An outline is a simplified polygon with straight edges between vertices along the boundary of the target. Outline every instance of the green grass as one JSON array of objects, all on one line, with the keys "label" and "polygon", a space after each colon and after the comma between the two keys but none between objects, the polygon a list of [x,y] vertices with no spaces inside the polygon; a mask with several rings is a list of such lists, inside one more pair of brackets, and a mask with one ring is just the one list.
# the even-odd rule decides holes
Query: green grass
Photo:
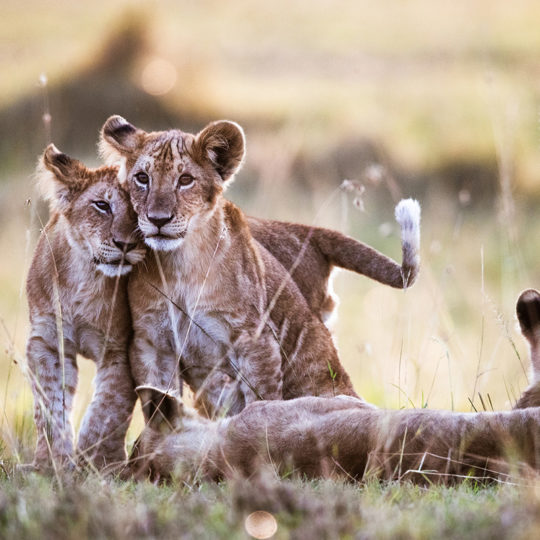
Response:
[{"label": "green grass", "polygon": [[241,480],[218,484],[205,484],[189,487],[177,485],[157,486],[146,482],[136,483],[105,480],[95,476],[49,479],[33,474],[4,473],[0,483],[0,537],[7,539],[74,539],[97,538],[118,539],[141,538],[248,538],[245,529],[245,519],[252,512],[262,510],[271,513],[277,521],[278,529],[275,539],[296,538],[332,539],[337,538],[416,538],[533,539],[540,533],[540,485],[478,487],[473,484],[425,489],[409,484],[387,484],[371,483],[364,485],[327,481],[310,482],[298,480],[286,481],[269,478],[255,479],[249,482]]}]

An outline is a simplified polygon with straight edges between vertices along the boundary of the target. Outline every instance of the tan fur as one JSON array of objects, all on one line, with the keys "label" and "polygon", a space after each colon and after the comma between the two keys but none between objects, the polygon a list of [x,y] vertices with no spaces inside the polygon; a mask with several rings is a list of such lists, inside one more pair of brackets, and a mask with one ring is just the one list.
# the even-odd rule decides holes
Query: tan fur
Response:
[{"label": "tan fur", "polygon": [[[508,474],[540,469],[540,402],[534,407],[506,412],[462,413],[428,410],[404,410],[392,411],[367,408],[357,401],[346,397],[325,398],[307,397],[286,401],[260,402],[250,404],[238,415],[216,421],[206,420],[184,406],[177,396],[149,387],[137,388],[147,423],[138,441],[132,462],[137,476],[174,477],[188,481],[254,475],[265,465],[273,466],[280,474],[294,474],[311,477],[330,477],[341,476],[356,480],[371,478],[404,479],[419,482],[451,482],[467,478],[508,478]],[[535,291],[535,316],[540,314],[540,294]],[[536,334],[540,326],[540,319],[536,319],[533,330]],[[538,377],[537,366],[533,363],[534,374]],[[528,341],[531,333],[523,331]],[[530,297],[524,300],[530,305]]]},{"label": "tan fur", "polygon": [[242,129],[232,122],[214,122],[196,136],[176,130],[146,134],[119,117],[111,117],[103,127],[101,144],[105,154],[122,159],[125,177],[146,243],[155,250],[144,267],[137,269],[130,280],[130,302],[134,318],[135,336],[131,355],[136,382],[175,387],[175,365],[181,360],[181,375],[197,393],[197,406],[209,414],[224,406],[233,414],[254,398],[277,399],[309,394],[317,395],[354,394],[348,377],[340,365],[330,335],[320,322],[333,310],[334,301],[327,289],[332,266],[336,264],[353,269],[397,287],[403,287],[415,280],[418,268],[418,219],[401,218],[404,234],[404,263],[402,267],[368,247],[333,231],[297,225],[246,218],[240,210],[222,197],[222,191],[242,162],[244,154],[244,139]]},{"label": "tan fur", "polygon": [[50,218],[40,237],[27,278],[27,292],[31,327],[27,347],[28,370],[34,395],[37,438],[34,464],[40,468],[47,468],[53,460],[59,465],[71,463],[73,456],[73,437],[70,417],[77,380],[76,354],[80,354],[95,361],[97,366],[94,396],[83,421],[78,440],[78,451],[98,467],[125,459],[124,437],[136,398],[128,365],[127,350],[131,329],[125,274],[145,256],[134,235],[136,220],[127,195],[117,182],[117,168],[110,167],[92,170],[49,145],[41,160],[37,174],[40,187],[50,203]]}]

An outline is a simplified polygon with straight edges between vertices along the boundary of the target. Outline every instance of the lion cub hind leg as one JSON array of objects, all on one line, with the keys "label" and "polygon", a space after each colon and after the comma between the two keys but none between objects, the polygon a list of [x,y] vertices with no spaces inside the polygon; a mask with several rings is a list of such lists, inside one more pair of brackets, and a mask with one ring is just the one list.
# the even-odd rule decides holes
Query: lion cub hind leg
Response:
[{"label": "lion cub hind leg", "polygon": [[522,334],[528,343],[531,365],[531,382],[529,386],[518,401],[515,407],[516,409],[540,406],[540,294],[537,290],[529,289],[521,293],[517,301],[516,310],[517,316]]},{"label": "lion cub hind leg", "polygon": [[208,418],[213,418],[218,417],[223,414],[234,415],[241,411],[246,406],[243,395],[240,392],[240,376],[234,378],[223,372],[218,368],[211,371],[201,377],[203,381],[194,396],[194,407],[200,414]]},{"label": "lion cub hind leg", "polygon": [[51,317],[49,321],[34,320],[27,346],[28,370],[34,396],[34,416],[37,434],[36,447],[34,457],[34,466],[39,470],[46,470],[53,466],[54,468],[72,466],[73,432],[71,421],[71,412],[78,376],[74,346],[70,341],[65,339],[63,345],[63,355],[58,350],[58,341],[55,320]]}]

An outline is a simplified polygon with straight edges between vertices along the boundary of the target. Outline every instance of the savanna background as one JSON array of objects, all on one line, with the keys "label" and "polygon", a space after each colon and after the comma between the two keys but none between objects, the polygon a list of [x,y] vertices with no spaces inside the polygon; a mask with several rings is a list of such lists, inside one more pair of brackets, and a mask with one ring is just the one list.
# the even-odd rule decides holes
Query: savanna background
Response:
[{"label": "savanna background", "polygon": [[[418,488],[405,484],[355,486],[328,482],[259,481],[197,486],[120,483],[93,477],[45,479],[15,472],[15,464],[31,461],[33,447],[32,394],[23,374],[27,315],[24,283],[32,252],[48,211],[33,188],[32,174],[38,156],[49,141],[90,165],[100,164],[95,150],[99,128],[110,114],[119,114],[146,130],[174,128],[196,132],[213,119],[237,120],[246,130],[248,149],[246,164],[227,194],[249,214],[335,227],[400,260],[399,231],[393,219],[393,208],[401,197],[416,197],[422,205],[422,272],[415,286],[404,293],[343,271],[334,282],[341,301],[335,332],[341,358],[360,394],[377,405],[387,407],[432,407],[458,410],[509,409],[528,382],[527,353],[516,326],[513,306],[521,289],[540,286],[540,266],[537,255],[540,193],[540,5],[532,0],[429,1],[276,0],[272,2],[203,0],[90,2],[3,0],[0,19],[0,420],[0,537],[245,537],[244,518],[252,510],[269,510],[278,518],[278,538],[357,537],[533,537],[540,533],[540,484],[528,480],[517,486],[479,487],[470,482],[458,488]],[[81,358],[81,377],[74,422],[78,424],[91,397],[93,365]],[[132,442],[142,424],[138,416],[129,434]],[[353,180],[356,191],[339,189],[344,179]]]}]

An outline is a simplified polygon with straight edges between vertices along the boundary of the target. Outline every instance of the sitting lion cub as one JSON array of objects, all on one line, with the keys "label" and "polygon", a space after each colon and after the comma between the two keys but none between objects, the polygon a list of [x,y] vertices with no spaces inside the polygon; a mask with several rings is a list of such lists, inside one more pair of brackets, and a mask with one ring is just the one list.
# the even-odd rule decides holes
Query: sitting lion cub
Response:
[{"label": "sitting lion cub", "polygon": [[[118,117],[111,117],[103,127],[102,144],[105,153],[124,160],[121,175],[130,194],[146,244],[154,250],[130,278],[129,293],[135,334],[130,354],[135,382],[173,388],[178,372],[197,393],[197,407],[211,415],[222,408],[233,414],[255,399],[288,399],[304,395],[332,396],[338,394],[356,395],[348,377],[339,362],[330,334],[322,323],[326,311],[331,311],[325,287],[333,264],[338,263],[395,286],[405,287],[414,280],[418,269],[419,207],[415,201],[402,201],[395,212],[403,231],[404,263],[402,267],[371,249],[341,235],[322,229],[260,221],[244,216],[240,209],[222,196],[223,191],[241,165],[245,151],[244,131],[236,124],[224,121],[212,123],[196,136],[176,130],[147,134]],[[292,268],[304,245],[310,256],[298,274]],[[352,249],[338,254],[338,242]],[[251,231],[259,231],[255,239]]]},{"label": "sitting lion cub", "polygon": [[136,217],[131,208],[128,195],[117,182],[117,168],[109,167],[91,170],[50,145],[43,154],[37,174],[42,193],[50,203],[50,218],[40,237],[27,278],[27,291],[31,327],[27,347],[28,370],[35,401],[34,413],[37,435],[34,466],[45,469],[53,462],[68,465],[73,458],[73,438],[70,416],[77,380],[77,352],[95,361],[97,366],[94,396],[82,424],[78,441],[78,450],[98,467],[125,460],[124,438],[136,398],[128,363],[128,343],[131,333],[125,274],[144,258],[145,250],[138,247],[135,235]]},{"label": "sitting lion cub", "polygon": [[279,472],[311,477],[343,477],[358,480],[371,477],[390,479],[407,479],[419,482],[443,481],[448,482],[471,477],[490,478],[508,474],[512,471],[540,470],[540,372],[538,336],[540,332],[540,293],[529,289],[519,297],[517,309],[522,331],[530,345],[534,378],[528,393],[535,391],[536,401],[528,401],[529,408],[504,412],[463,413],[429,410],[388,410],[365,408],[360,402],[346,397],[325,398],[307,397],[286,401],[258,402],[250,404],[239,415],[214,421],[206,419],[184,406],[178,397],[150,387],[136,388],[142,403],[146,424],[132,455],[132,464],[137,476],[151,474],[157,477],[177,476],[188,482],[200,479],[216,479],[238,475],[253,476],[263,465],[271,465]]}]

